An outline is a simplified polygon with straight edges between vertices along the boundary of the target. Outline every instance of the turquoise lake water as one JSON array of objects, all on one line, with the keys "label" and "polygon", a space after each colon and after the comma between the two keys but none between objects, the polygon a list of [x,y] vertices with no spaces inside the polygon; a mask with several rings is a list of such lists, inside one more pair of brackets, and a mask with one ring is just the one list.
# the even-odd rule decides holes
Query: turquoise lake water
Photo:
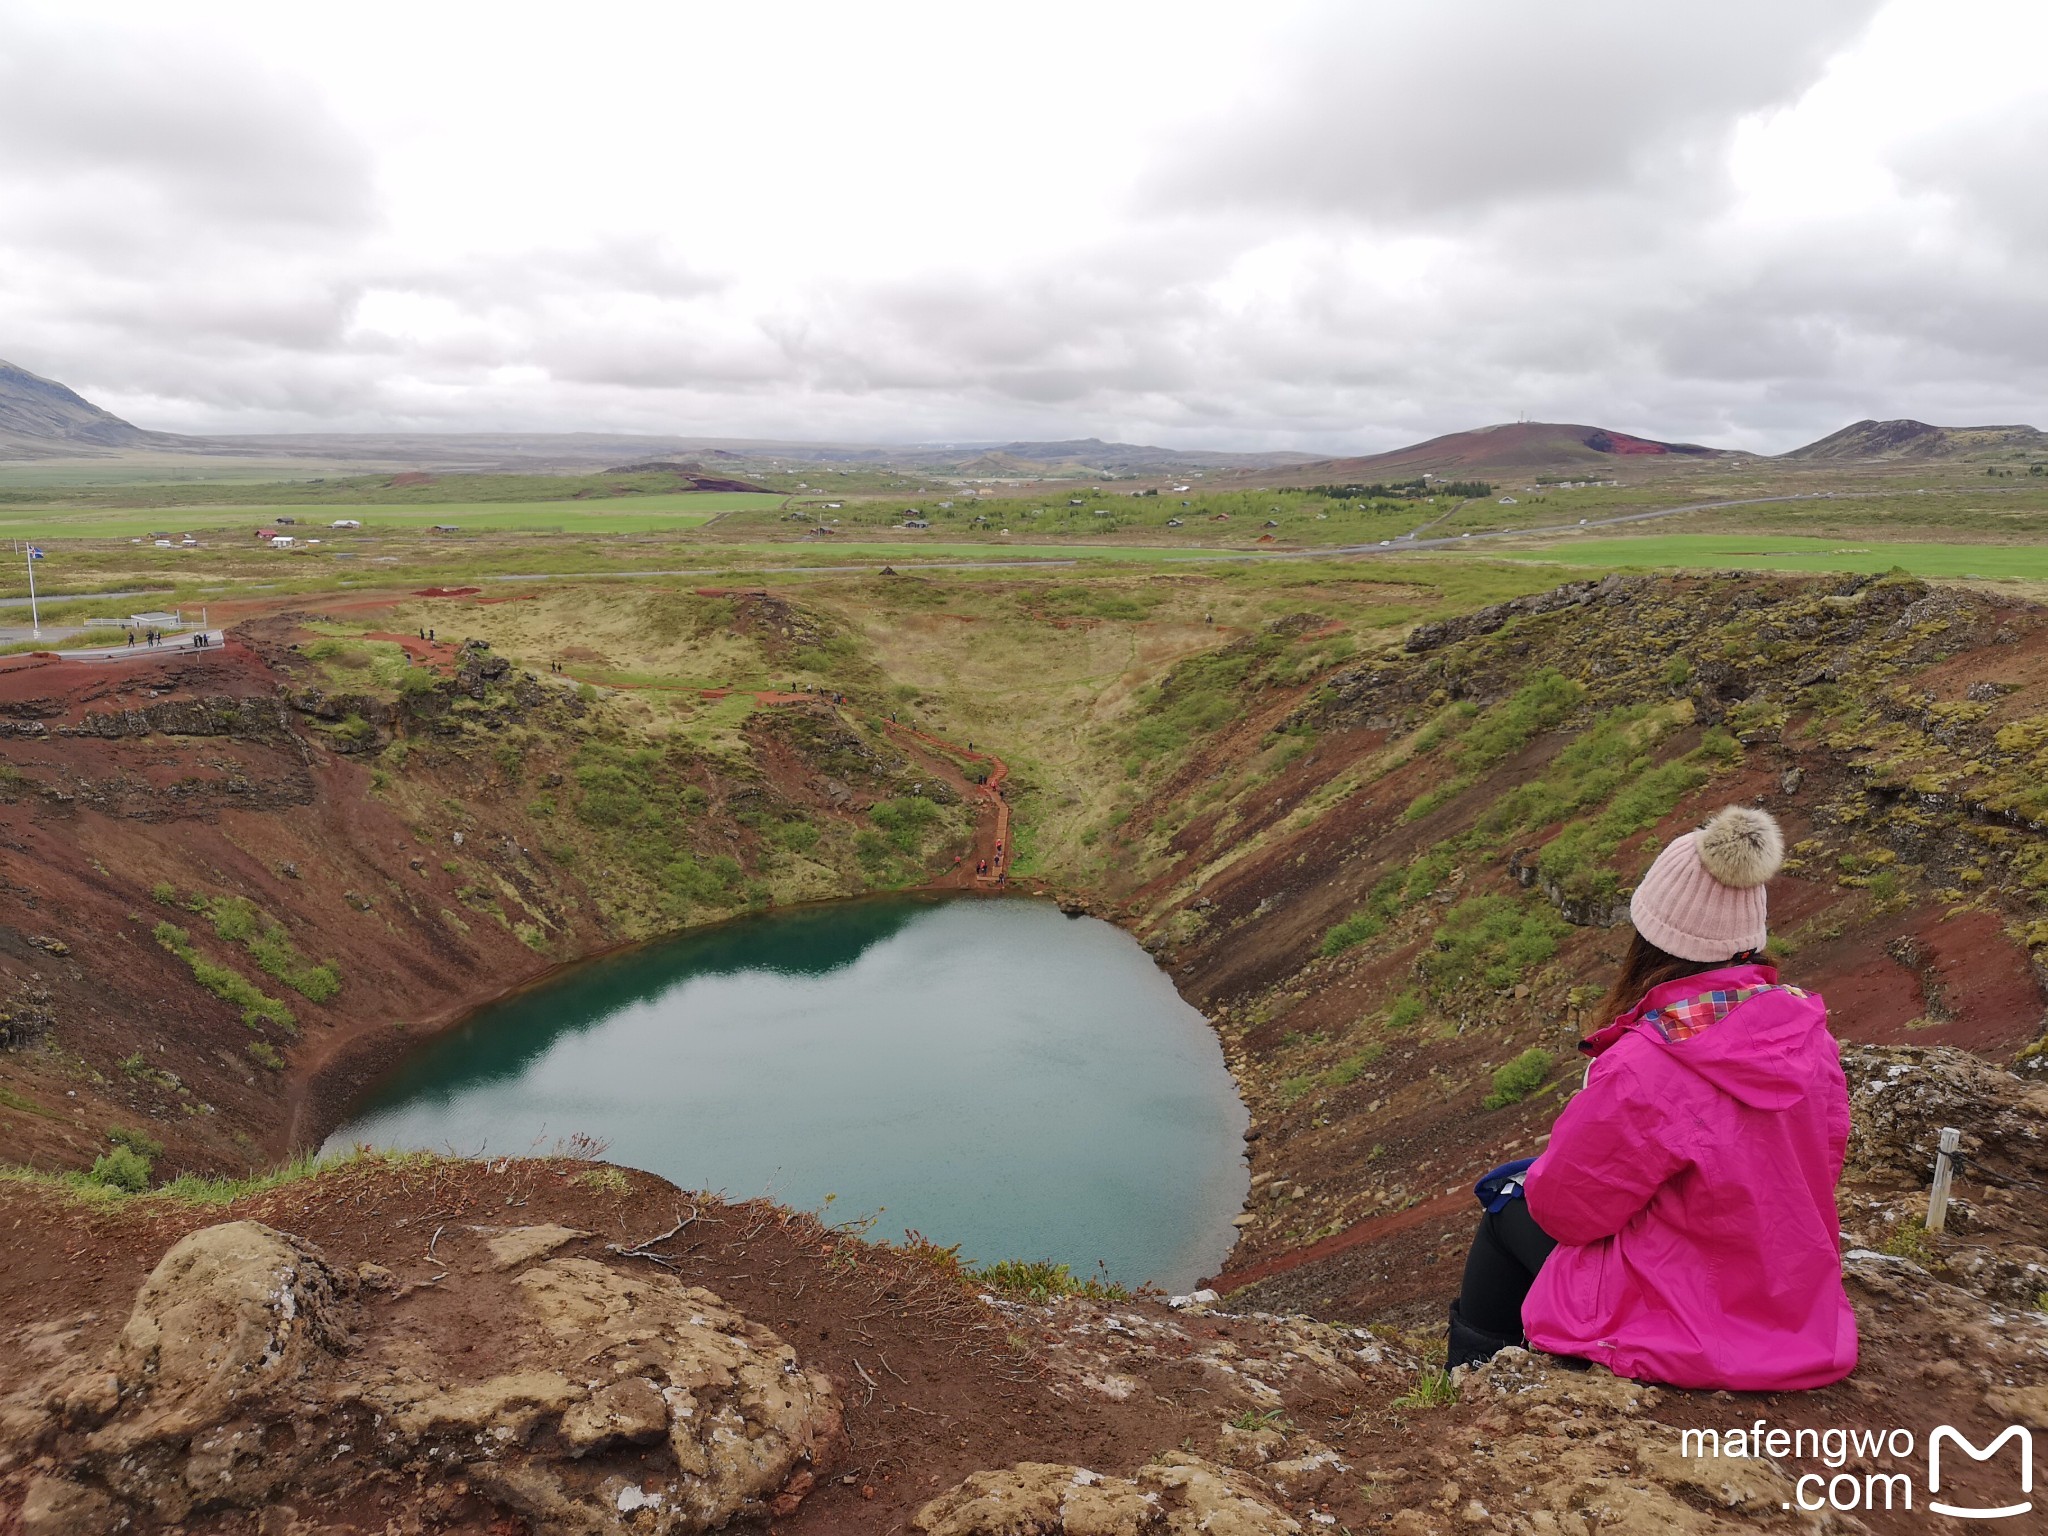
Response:
[{"label": "turquoise lake water", "polygon": [[910,1228],[975,1260],[1052,1259],[1085,1274],[1183,1289],[1221,1264],[1248,1184],[1241,1137],[1247,1122],[1213,1032],[1145,953],[1120,929],[1030,900],[887,898],[752,917],[579,966],[433,1039],[376,1089],[328,1142],[523,1156],[579,1133],[607,1140],[609,1160],[654,1171],[682,1186],[820,1209],[839,1222],[881,1212],[870,1235],[893,1240]]}]

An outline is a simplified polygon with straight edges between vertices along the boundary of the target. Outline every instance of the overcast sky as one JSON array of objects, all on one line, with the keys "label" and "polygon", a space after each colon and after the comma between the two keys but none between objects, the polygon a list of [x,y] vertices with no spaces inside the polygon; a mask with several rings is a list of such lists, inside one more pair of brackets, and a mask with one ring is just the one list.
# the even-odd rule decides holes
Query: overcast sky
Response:
[{"label": "overcast sky", "polygon": [[925,440],[1090,435],[1189,446],[1368,450],[1521,415],[1773,451],[1866,416],[2048,423],[2048,7],[2037,0],[1106,0],[512,4],[9,0],[0,10],[0,356],[64,381],[141,425],[172,430],[508,429]]}]

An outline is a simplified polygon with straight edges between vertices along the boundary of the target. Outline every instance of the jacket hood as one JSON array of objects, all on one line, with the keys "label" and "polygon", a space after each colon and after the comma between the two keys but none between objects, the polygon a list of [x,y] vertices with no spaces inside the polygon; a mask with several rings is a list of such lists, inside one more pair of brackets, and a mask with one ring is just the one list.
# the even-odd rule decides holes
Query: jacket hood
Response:
[{"label": "jacket hood", "polygon": [[1814,1029],[1825,1029],[1825,1007],[1819,996],[1780,989],[1749,998],[1695,1036],[1668,1042],[1653,1024],[1642,1023],[1647,1012],[1709,993],[1777,984],[1777,971],[1767,965],[1745,964],[1728,966],[1682,978],[1652,989],[1636,1007],[1584,1041],[1580,1048],[1595,1057],[1631,1034],[1645,1048],[1665,1052],[1667,1060],[1690,1071],[1742,1103],[1761,1110],[1784,1111],[1801,1102],[1809,1092],[1810,1073],[1801,1054]]}]

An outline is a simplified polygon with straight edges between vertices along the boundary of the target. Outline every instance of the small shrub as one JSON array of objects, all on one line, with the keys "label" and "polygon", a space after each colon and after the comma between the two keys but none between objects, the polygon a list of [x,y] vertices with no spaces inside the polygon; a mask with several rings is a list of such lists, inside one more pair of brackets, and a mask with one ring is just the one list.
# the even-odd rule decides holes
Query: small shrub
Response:
[{"label": "small shrub", "polygon": [[108,1131],[108,1141],[117,1146],[125,1146],[144,1158],[152,1160],[162,1156],[164,1151],[163,1144],[143,1131],[115,1126]]},{"label": "small shrub", "polygon": [[1486,1110],[1496,1110],[1525,1100],[1546,1081],[1555,1063],[1555,1056],[1547,1050],[1532,1048],[1496,1071],[1492,1078],[1492,1089],[1483,1102]]},{"label": "small shrub", "polygon": [[175,887],[168,881],[159,881],[152,887],[151,894],[154,901],[162,906],[175,907],[178,903],[178,895]]},{"label": "small shrub", "polygon": [[248,1053],[259,1065],[272,1072],[282,1071],[285,1063],[280,1054],[265,1041],[251,1041],[247,1047]]},{"label": "small shrub", "polygon": [[1879,1246],[1879,1251],[1891,1256],[1902,1258],[1925,1267],[1933,1265],[1936,1257],[1924,1225],[1910,1221],[1901,1221]]},{"label": "small shrub", "polygon": [[212,899],[207,906],[207,914],[211,919],[216,936],[227,942],[244,942],[256,932],[258,914],[252,902],[242,897],[221,897]]},{"label": "small shrub", "polygon": [[151,1174],[151,1159],[127,1146],[116,1146],[113,1150],[98,1157],[86,1175],[89,1182],[129,1193],[140,1193],[148,1188]]},{"label": "small shrub", "polygon": [[572,1181],[575,1185],[600,1193],[623,1197],[629,1190],[629,1182],[625,1173],[617,1167],[603,1166],[588,1169],[576,1175]]}]

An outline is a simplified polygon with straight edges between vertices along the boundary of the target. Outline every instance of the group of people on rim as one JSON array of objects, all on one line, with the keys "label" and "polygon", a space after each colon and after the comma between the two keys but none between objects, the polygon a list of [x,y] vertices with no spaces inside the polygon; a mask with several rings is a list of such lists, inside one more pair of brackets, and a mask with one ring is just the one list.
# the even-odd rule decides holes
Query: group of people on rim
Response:
[{"label": "group of people on rim", "polygon": [[[161,646],[165,638],[164,632],[152,628],[142,632],[141,639],[145,648],[153,648]],[[189,644],[194,648],[210,647],[211,639],[206,632],[200,631],[190,637]],[[126,647],[131,648],[135,647],[139,638],[135,631],[129,629],[126,633]]]},{"label": "group of people on rim", "polygon": [[1632,937],[1597,1030],[1579,1045],[1589,1060],[1584,1087],[1558,1115],[1542,1155],[1493,1169],[1475,1189],[1484,1209],[1449,1316],[1448,1366],[1481,1363],[1512,1344],[1602,1365],[1622,1376],[1690,1388],[1767,1391],[1815,1388],[1846,1378],[1858,1361],[1857,1323],[1843,1287],[1836,1198],[1850,1126],[1847,1086],[1821,997],[1784,983],[1762,957],[1767,938],[1766,884],[1783,864],[1783,837],[1774,819],[1756,807],[1732,805],[1664,847],[1631,898]]}]

